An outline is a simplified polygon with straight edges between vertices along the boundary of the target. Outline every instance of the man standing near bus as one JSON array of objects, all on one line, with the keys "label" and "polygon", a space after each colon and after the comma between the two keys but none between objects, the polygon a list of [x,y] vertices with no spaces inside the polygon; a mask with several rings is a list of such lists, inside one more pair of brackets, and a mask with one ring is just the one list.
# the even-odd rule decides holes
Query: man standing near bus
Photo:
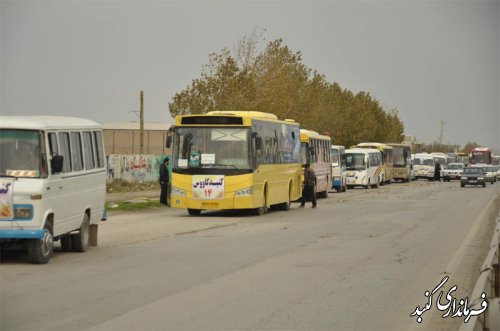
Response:
[{"label": "man standing near bus", "polygon": [[315,175],[314,170],[310,168],[310,164],[306,163],[304,168],[304,183],[302,193],[301,203],[300,208],[304,208],[306,200],[307,201],[312,201],[312,208],[316,208],[316,200],[314,186],[315,188]]},{"label": "man standing near bus", "polygon": [[169,158],[167,157],[166,157],[163,162],[164,163],[160,165],[159,174],[159,180],[161,188],[160,201],[160,203],[165,205],[168,206],[169,177],[168,166],[169,162]]}]

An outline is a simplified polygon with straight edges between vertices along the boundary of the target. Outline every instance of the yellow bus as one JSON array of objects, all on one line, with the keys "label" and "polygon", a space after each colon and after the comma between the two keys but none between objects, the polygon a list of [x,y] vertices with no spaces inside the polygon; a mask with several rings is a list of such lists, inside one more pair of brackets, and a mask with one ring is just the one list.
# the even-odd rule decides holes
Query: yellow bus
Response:
[{"label": "yellow bus", "polygon": [[387,145],[391,146],[393,149],[393,180],[401,180],[401,182],[409,182],[411,175],[411,146],[403,144],[392,143]]},{"label": "yellow bus", "polygon": [[362,148],[373,148],[377,149],[381,152],[382,156],[382,178],[381,185],[390,184],[393,177],[393,149],[391,146],[381,143],[375,143],[368,142],[364,143],[360,143],[355,146]]},{"label": "yellow bus", "polygon": [[330,188],[332,175],[331,174],[330,152],[331,146],[331,138],[327,136],[321,135],[316,132],[304,129],[300,129],[300,141],[301,145],[300,154],[303,167],[308,162],[313,170],[314,170],[316,178],[316,193],[320,198],[328,198],[328,189]]},{"label": "yellow bus", "polygon": [[300,125],[292,120],[280,121],[274,114],[248,111],[214,111],[206,114],[176,116],[172,135],[167,140],[167,145],[173,144],[172,160],[171,203],[172,208],[187,208],[189,215],[198,215],[204,210],[218,210],[249,209],[261,216],[271,207],[288,211],[291,202],[299,199],[301,195]]}]

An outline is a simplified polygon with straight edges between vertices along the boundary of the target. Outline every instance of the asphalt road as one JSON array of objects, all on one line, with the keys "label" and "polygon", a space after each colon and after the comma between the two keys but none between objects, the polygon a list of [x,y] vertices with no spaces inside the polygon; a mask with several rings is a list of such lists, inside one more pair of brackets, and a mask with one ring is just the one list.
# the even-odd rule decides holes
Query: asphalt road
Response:
[{"label": "asphalt road", "polygon": [[425,291],[433,289],[446,274],[450,279],[445,288],[457,285],[456,298],[469,295],[475,283],[490,240],[494,216],[498,215],[500,183],[483,187],[460,188],[458,183],[435,183],[420,181],[407,184],[396,183],[376,189],[356,189],[330,195],[328,199],[318,200],[318,209],[298,209],[295,203],[289,212],[271,212],[261,217],[229,213],[210,213],[188,218],[186,210],[156,209],[146,212],[114,214],[100,226],[100,245],[82,254],[57,251],[48,265],[30,265],[21,253],[3,254],[0,266],[0,330],[158,330],[162,329],[219,330],[223,329],[372,330],[456,330],[461,319],[440,318],[438,311],[425,312],[421,325],[409,314],[426,303]]}]

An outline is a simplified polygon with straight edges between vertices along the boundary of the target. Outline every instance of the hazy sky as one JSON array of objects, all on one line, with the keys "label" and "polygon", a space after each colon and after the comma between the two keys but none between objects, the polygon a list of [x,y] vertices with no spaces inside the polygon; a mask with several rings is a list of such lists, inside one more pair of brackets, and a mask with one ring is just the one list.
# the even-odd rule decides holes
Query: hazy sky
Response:
[{"label": "hazy sky", "polygon": [[305,65],[325,75],[328,81],[335,82],[354,92],[368,91],[388,109],[396,107],[405,125],[406,133],[424,142],[431,142],[439,138],[441,120],[445,121],[444,142],[462,145],[471,140],[500,150],[500,1],[218,1],[0,1],[0,114],[39,114],[81,116],[101,122],[127,121],[138,120],[133,111],[139,109],[139,90],[145,90],[145,121],[165,121],[169,118],[168,105],[174,95],[200,76],[203,65],[208,63],[208,55],[225,47],[232,50],[239,40],[256,28],[266,29],[265,37],[268,41],[280,38],[293,52],[301,51]]}]

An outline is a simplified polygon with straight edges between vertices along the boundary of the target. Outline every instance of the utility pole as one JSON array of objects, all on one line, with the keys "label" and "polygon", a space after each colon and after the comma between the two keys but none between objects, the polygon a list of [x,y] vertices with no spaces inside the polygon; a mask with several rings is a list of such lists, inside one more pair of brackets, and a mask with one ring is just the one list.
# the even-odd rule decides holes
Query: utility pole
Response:
[{"label": "utility pole", "polygon": [[441,147],[443,144],[443,140],[444,128],[445,122],[441,120],[440,125],[440,135],[439,140]]},{"label": "utility pole", "polygon": [[143,91],[140,91],[140,154],[143,154],[144,150],[144,108]]}]

